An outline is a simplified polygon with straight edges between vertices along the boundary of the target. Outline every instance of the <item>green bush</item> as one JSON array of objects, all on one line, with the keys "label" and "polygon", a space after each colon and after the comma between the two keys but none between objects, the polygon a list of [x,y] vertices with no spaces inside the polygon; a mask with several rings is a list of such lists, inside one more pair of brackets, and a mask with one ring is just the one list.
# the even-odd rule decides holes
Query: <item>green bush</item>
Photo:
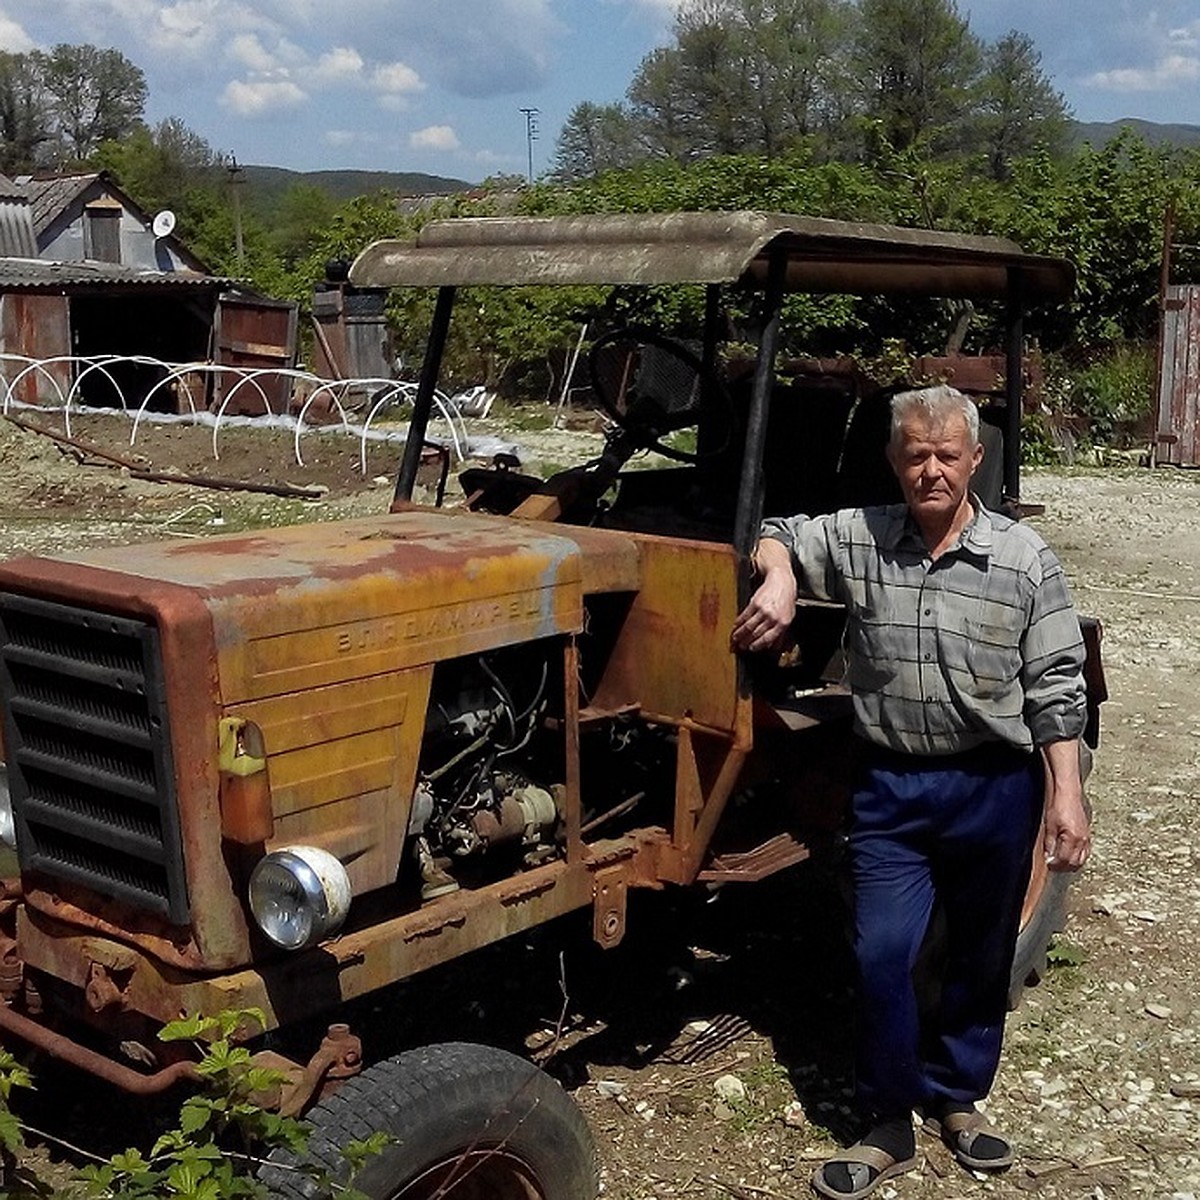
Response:
[{"label": "green bush", "polygon": [[[87,1200],[265,1200],[268,1190],[254,1172],[271,1150],[282,1147],[302,1153],[307,1143],[308,1125],[268,1110],[259,1103],[286,1082],[284,1073],[256,1065],[250,1051],[238,1042],[244,1036],[266,1026],[260,1010],[225,1011],[212,1018],[189,1017],[169,1024],[158,1035],[165,1041],[193,1040],[201,1056],[196,1067],[204,1088],[183,1101],[176,1126],[161,1135],[147,1155],[133,1147],[104,1159],[60,1140],[61,1147],[93,1160],[77,1171],[71,1195]],[[11,1169],[14,1152],[23,1146],[23,1127],[8,1105],[12,1089],[33,1087],[29,1073],[6,1050],[0,1055],[0,1197],[9,1195],[3,1172]],[[375,1134],[346,1146],[342,1153],[355,1173],[390,1140],[386,1134]],[[362,1195],[323,1171],[310,1172],[312,1195],[354,1200]]]},{"label": "green bush", "polygon": [[1088,365],[1075,375],[1069,402],[1073,413],[1084,420],[1086,440],[1093,446],[1125,447],[1144,439],[1147,432],[1146,426],[1153,408],[1156,371],[1155,349],[1147,344],[1120,342],[1107,354]]}]

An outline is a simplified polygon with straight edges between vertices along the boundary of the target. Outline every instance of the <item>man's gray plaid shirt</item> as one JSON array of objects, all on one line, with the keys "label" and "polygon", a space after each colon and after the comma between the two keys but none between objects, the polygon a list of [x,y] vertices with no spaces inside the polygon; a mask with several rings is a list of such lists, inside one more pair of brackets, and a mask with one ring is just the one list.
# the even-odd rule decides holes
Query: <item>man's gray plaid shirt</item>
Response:
[{"label": "man's gray plaid shirt", "polygon": [[974,516],[955,544],[933,561],[905,504],[843,511],[826,516],[768,519],[760,534],[788,546],[801,595],[844,603],[848,611],[845,650],[857,732],[873,744],[916,755],[952,754],[997,740],[1024,749],[1081,736],[1085,724],[1084,647],[1062,566],[1041,538],[1028,527],[986,510],[973,495]]}]

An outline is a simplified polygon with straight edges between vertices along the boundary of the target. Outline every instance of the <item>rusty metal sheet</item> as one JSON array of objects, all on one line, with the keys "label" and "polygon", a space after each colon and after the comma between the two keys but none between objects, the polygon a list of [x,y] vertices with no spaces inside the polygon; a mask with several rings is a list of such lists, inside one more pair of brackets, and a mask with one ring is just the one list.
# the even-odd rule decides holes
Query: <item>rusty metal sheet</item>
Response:
[{"label": "rusty metal sheet", "polygon": [[[227,705],[341,681],[534,639],[578,631],[582,626],[582,557],[574,529],[515,523],[497,517],[416,510],[370,518],[291,527],[184,542],[152,544],[74,554],[68,561],[178,585],[203,598],[215,625],[223,697]],[[624,547],[629,535],[611,534],[609,542]],[[628,552],[615,561],[631,561]]]},{"label": "rusty metal sheet", "polygon": [[[69,319],[69,302],[67,297],[13,293],[0,295],[0,351],[39,360],[50,360],[71,354]],[[71,363],[62,361],[44,361],[39,367],[24,374],[16,388],[15,398],[27,404],[62,405],[72,382]],[[6,361],[0,364],[0,372],[8,382],[12,380],[28,365],[22,362]]]},{"label": "rusty metal sheet", "polygon": [[116,901],[100,902],[88,892],[88,911],[71,901],[66,889],[27,892],[28,904],[83,927],[135,942],[168,963],[187,968],[234,966],[249,958],[248,932],[240,899],[233,891],[221,837],[216,726],[218,703],[217,657],[211,616],[200,595],[176,584],[120,571],[121,553],[115,550],[106,568],[46,559],[22,558],[0,562],[0,589],[140,617],[154,623],[159,631],[169,713],[180,822],[193,923],[191,930],[182,930]]},{"label": "rusty metal sheet", "polygon": [[1200,285],[1174,285],[1167,289],[1162,317],[1160,354],[1161,370],[1156,412],[1156,435],[1155,462],[1161,465],[1200,466]]},{"label": "rusty metal sheet", "polygon": [[781,253],[787,260],[787,286],[792,290],[855,294],[921,294],[1003,298],[1009,291],[1011,270],[1020,269],[1028,301],[1065,298],[1074,286],[1074,268],[1063,260],[1025,254],[1016,243],[1001,239],[783,214],[752,212],[613,214],[564,217],[462,218],[429,222],[412,241],[379,241],[362,252],[351,269],[351,281],[363,287],[415,286],[742,283],[763,287],[771,257]]},{"label": "rusty metal sheet", "polygon": [[[257,967],[211,977],[182,976],[143,956],[131,970],[125,996],[131,1009],[168,1022],[183,1012],[211,1015],[232,1008],[261,1007],[269,1029],[329,1010],[336,1005],[592,903],[595,863],[570,866],[561,861],[473,891],[465,890],[435,900],[416,911],[348,930],[332,941],[306,952],[280,956]],[[88,966],[97,953],[96,938],[81,935],[78,929],[24,909],[19,915],[18,938],[24,961],[81,988],[86,984]],[[636,855],[627,858],[628,878],[637,878]]]},{"label": "rusty metal sheet", "polygon": [[649,714],[672,720],[690,719],[707,728],[733,732],[738,714],[737,664],[728,639],[737,611],[737,561],[733,548],[714,543],[632,534],[638,541],[642,558],[642,586],[633,601],[592,702],[597,708],[613,710],[632,705]]},{"label": "rusty metal sheet", "polygon": [[224,969],[249,960],[245,915],[222,847],[217,721],[226,716],[258,723],[267,745],[275,827],[271,844],[299,838],[350,858],[355,894],[391,883],[399,860],[434,662],[500,646],[569,635],[582,629],[585,583],[580,542],[595,554],[587,586],[636,590],[640,568],[637,548],[626,534],[523,524],[491,516],[416,510],[368,519],[88,552],[63,560],[26,559],[0,564],[0,588],[140,616],[157,626],[162,640],[180,818],[194,929],[176,930],[114,904],[32,888],[30,905],[98,932],[129,938],[164,962],[187,968]]}]

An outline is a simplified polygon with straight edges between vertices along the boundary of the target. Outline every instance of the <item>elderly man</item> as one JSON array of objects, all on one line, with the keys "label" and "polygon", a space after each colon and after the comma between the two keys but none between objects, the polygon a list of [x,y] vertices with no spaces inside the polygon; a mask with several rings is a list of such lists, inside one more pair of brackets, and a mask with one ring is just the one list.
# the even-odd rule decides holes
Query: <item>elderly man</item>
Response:
[{"label": "elderly man", "polygon": [[[1079,741],[1085,722],[1082,638],[1059,561],[1035,532],[983,507],[969,486],[982,458],[976,405],[948,386],[901,393],[894,398],[888,458],[901,486],[905,504],[765,522],[753,562],[761,583],[734,625],[733,646],[754,651],[777,647],[794,618],[798,594],[845,603],[847,609],[846,656],[862,765],[851,803],[850,851],[855,893],[855,946],[861,985],[856,1099],[867,1132],[857,1144],[817,1168],[812,1185],[825,1196],[856,1199],[917,1164],[913,1118],[916,1109],[966,1168],[999,1169],[1014,1161],[1011,1146],[974,1107],[989,1091],[998,1064],[1011,965],[1034,840],[1044,813],[1044,851],[1051,870],[1076,870],[1087,859],[1090,841],[1079,768]],[[946,947],[936,1013],[920,1013],[911,973],[936,900],[946,915]]]}]

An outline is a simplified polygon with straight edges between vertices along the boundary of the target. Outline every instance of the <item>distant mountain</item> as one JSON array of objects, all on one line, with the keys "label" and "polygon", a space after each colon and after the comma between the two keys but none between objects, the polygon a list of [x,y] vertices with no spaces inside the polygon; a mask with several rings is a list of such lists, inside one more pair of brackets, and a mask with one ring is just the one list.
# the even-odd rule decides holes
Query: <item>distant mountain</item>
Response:
[{"label": "distant mountain", "polygon": [[467,190],[473,185],[463,180],[418,173],[354,170],[335,170],[299,172],[277,167],[248,165],[243,168],[246,188],[257,203],[269,208],[289,186],[297,184],[318,188],[338,202],[380,191],[387,191],[401,195],[449,194]]},{"label": "distant mountain", "polygon": [[1089,144],[1098,149],[1118,135],[1121,130],[1127,128],[1139,135],[1150,145],[1167,145],[1183,148],[1200,147],[1200,126],[1187,124],[1173,124],[1157,123],[1134,118],[1126,118],[1113,122],[1073,122],[1071,136],[1073,145]]}]

